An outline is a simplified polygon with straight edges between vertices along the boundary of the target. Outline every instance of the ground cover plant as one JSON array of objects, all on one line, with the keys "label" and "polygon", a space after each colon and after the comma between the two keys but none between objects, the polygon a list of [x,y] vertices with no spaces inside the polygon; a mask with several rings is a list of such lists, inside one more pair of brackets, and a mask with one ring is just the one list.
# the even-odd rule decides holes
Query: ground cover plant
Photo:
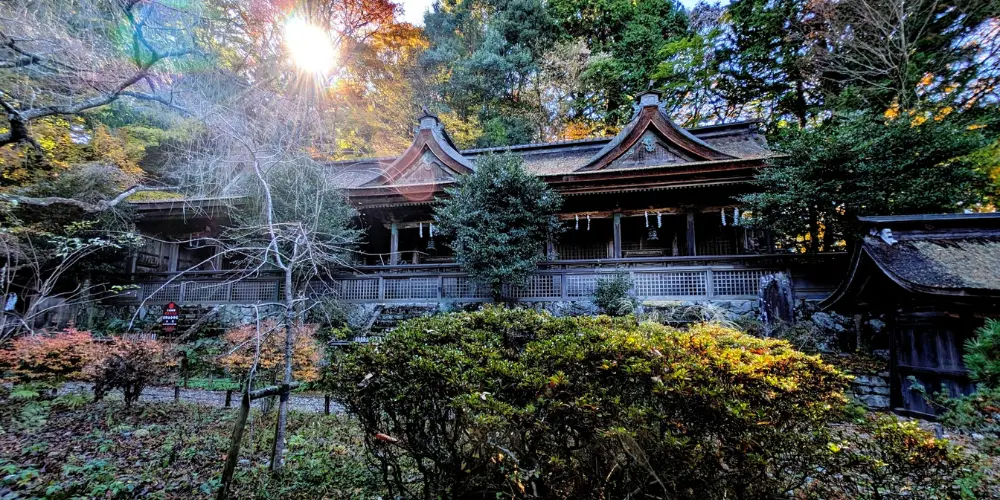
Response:
[{"label": "ground cover plant", "polygon": [[[849,416],[843,391],[847,378],[817,357],[796,352],[787,342],[756,338],[717,325],[701,324],[684,331],[631,318],[557,318],[532,311],[488,308],[480,312],[451,314],[410,321],[390,333],[383,343],[360,347],[347,355],[332,377],[337,392],[365,429],[366,447],[379,464],[389,492],[407,497],[621,498],[644,494],[674,498],[763,498],[817,492],[884,498],[921,491],[962,494],[955,483],[974,470],[957,450],[923,430],[871,424],[848,433],[832,432],[830,424]],[[951,470],[937,482],[918,472],[923,464],[935,464],[934,471]],[[860,472],[873,466],[884,467],[874,479]],[[419,470],[419,482],[406,470]]]},{"label": "ground cover plant", "polygon": [[[129,410],[119,401],[89,403],[89,395],[65,395],[51,400],[37,394],[29,398],[11,398],[12,394],[0,394],[0,494],[0,498],[213,498],[236,412],[185,404],[141,403]],[[375,476],[368,469],[357,425],[348,417],[290,413],[286,471],[275,479],[267,470],[274,430],[274,412],[267,416],[255,413],[244,441],[243,454],[232,488],[233,498],[375,498],[380,492]]]}]

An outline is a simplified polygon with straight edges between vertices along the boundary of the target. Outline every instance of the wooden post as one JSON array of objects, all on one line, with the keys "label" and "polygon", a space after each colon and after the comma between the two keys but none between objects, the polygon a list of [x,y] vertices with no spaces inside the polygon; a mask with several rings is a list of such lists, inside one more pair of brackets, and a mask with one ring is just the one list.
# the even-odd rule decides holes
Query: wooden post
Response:
[{"label": "wooden post", "polygon": [[180,243],[169,243],[168,272],[176,272],[177,270],[179,258],[179,251]]},{"label": "wooden post", "polygon": [[622,258],[621,224],[621,214],[617,212],[613,214],[613,258],[618,259]]},{"label": "wooden post", "polygon": [[399,243],[398,239],[399,235],[399,229],[396,222],[392,222],[390,228],[390,265],[398,265],[400,256],[399,253]]},{"label": "wooden post", "polygon": [[231,407],[232,399],[232,389],[227,389],[226,391],[225,398],[225,402],[224,406],[225,408],[229,408]]},{"label": "wooden post", "polygon": [[326,415],[330,415],[331,400],[331,396],[327,394],[327,395],[324,396],[324,414]]},{"label": "wooden post", "polygon": [[221,484],[217,496],[217,500],[224,500],[228,498],[228,490],[238,459],[241,442],[245,428],[250,409],[250,397],[248,392],[244,391],[241,400],[241,405],[240,409],[233,432],[221,480]]},{"label": "wooden post", "polygon": [[696,239],[695,230],[695,212],[689,210],[686,215],[687,219],[687,228],[686,232],[687,246],[687,256],[694,256],[697,254],[695,237]]},{"label": "wooden post", "polygon": [[252,400],[283,394],[287,395],[290,390],[299,386],[299,382],[292,382],[291,384],[279,386],[271,386],[250,392],[243,390],[240,410],[232,436],[217,496],[217,500],[225,500],[228,496],[228,491],[238,459],[241,442],[250,410],[250,404]]},{"label": "wooden post", "polygon": [[175,385],[174,390],[174,401],[175,403],[179,403],[180,399],[180,385]]}]

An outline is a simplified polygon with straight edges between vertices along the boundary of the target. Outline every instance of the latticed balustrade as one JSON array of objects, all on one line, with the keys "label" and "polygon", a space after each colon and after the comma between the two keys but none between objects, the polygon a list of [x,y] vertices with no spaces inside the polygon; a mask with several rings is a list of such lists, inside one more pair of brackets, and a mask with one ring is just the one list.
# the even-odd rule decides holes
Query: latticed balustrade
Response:
[{"label": "latticed balustrade", "polygon": [[[592,296],[600,279],[618,273],[627,273],[631,276],[635,294],[642,299],[669,300],[744,299],[756,297],[760,277],[780,270],[766,267],[750,268],[732,265],[698,265],[674,266],[655,261],[634,263],[630,267],[608,266],[590,266],[567,263],[563,265],[550,264],[529,277],[524,285],[509,289],[505,295],[521,301],[566,301],[586,299]],[[492,300],[489,288],[475,283],[453,265],[411,266],[389,272],[383,269],[373,269],[314,284],[308,292],[313,295],[327,295],[345,302],[366,303],[445,302],[479,302]],[[153,282],[142,283],[132,293],[132,299],[150,304],[173,302],[182,303],[254,303],[273,302],[280,299],[281,282],[277,278],[236,281],[201,279],[195,281]]]}]

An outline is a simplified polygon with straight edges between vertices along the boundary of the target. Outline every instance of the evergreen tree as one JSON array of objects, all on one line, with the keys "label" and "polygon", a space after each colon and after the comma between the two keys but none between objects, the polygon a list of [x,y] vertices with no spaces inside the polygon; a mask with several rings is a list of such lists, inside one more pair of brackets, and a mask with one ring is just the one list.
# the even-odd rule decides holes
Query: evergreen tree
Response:
[{"label": "evergreen tree", "polygon": [[688,27],[688,17],[682,6],[671,0],[648,0],[640,2],[629,0],[552,0],[549,5],[565,36],[584,40],[593,55],[583,76],[585,87],[591,90],[576,106],[580,109],[591,110],[594,118],[613,127],[619,127],[631,119],[633,98],[647,88],[660,60],[660,53],[666,44],[676,37],[685,35]]},{"label": "evergreen tree", "polygon": [[720,48],[720,90],[728,100],[739,105],[757,105],[761,117],[774,124],[782,120],[793,121],[804,127],[822,100],[822,91],[813,66],[816,40],[814,23],[815,15],[807,10],[810,5],[806,0],[735,0],[727,9],[726,37]]},{"label": "evergreen tree", "polygon": [[484,147],[533,142],[539,140],[544,118],[539,89],[540,60],[555,40],[556,27],[542,0],[454,0],[438,4],[425,17],[425,35],[431,44],[423,59],[425,71],[435,76],[434,85],[443,99],[442,105],[457,113],[462,119],[473,119],[483,125],[475,144]]},{"label": "evergreen tree", "polygon": [[965,344],[965,353],[963,359],[972,379],[991,389],[1000,387],[1000,320],[994,319],[987,319],[984,326],[977,330],[975,338],[967,340]]},{"label": "evergreen tree", "polygon": [[492,155],[478,158],[475,172],[459,179],[457,186],[449,190],[449,196],[435,208],[435,216],[442,234],[453,238],[452,245],[457,261],[473,280],[489,287],[495,299],[501,299],[506,286],[520,286],[535,269],[538,262],[545,258],[544,247],[547,240],[554,237],[560,227],[556,213],[561,206],[562,198],[543,181],[527,172],[520,157],[509,153],[501,155]]},{"label": "evergreen tree", "polygon": [[994,140],[997,122],[984,120],[975,124],[954,115],[923,120],[918,117],[902,116],[889,120],[861,111],[840,114],[821,126],[802,129],[788,126],[779,133],[774,147],[787,155],[759,173],[756,182],[761,191],[741,197],[758,225],[792,237],[804,236],[811,251],[831,250],[839,239],[860,236],[857,216],[953,212],[988,202],[984,195],[989,189],[988,169],[998,163],[998,158],[982,158],[977,154]]}]

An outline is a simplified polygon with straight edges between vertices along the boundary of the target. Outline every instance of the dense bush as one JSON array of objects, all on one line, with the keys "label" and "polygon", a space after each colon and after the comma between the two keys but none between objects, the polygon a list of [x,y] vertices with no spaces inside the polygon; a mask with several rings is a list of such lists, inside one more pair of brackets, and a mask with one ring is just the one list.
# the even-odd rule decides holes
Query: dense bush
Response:
[{"label": "dense bush", "polygon": [[500,300],[510,287],[522,286],[541,260],[547,258],[541,251],[545,243],[560,232],[561,226],[556,214],[562,203],[562,197],[542,180],[526,170],[522,157],[508,152],[500,155],[486,154],[477,158],[475,171],[469,175],[459,176],[455,186],[447,190],[449,195],[440,200],[433,213],[441,235],[452,238],[448,245],[453,249],[456,261],[472,280],[489,289],[495,300]]},{"label": "dense bush", "polygon": [[61,332],[50,334],[26,335],[14,339],[6,349],[0,350],[0,370],[6,371],[22,382],[60,383],[69,380],[78,380],[86,377],[85,368],[98,359],[100,351],[97,347],[90,332],[68,328]]},{"label": "dense bush", "polygon": [[858,425],[845,428],[837,432],[829,445],[830,453],[824,462],[822,480],[813,482],[808,489],[812,495],[821,498],[868,498],[891,499],[916,498],[977,498],[979,468],[974,458],[948,442],[921,428],[917,421],[902,421],[891,415],[869,415]]},{"label": "dense bush", "polygon": [[[657,324],[607,318],[556,318],[530,311],[489,308],[479,312],[447,314],[405,322],[378,345],[362,346],[347,354],[332,378],[338,395],[366,429],[366,445],[378,462],[393,496],[492,498],[499,496],[564,498],[615,498],[656,496],[670,498],[758,498],[784,494],[817,470],[810,465],[828,452],[827,417],[843,405],[844,377],[818,359],[795,351],[785,342],[754,338],[719,326],[703,325],[682,331]],[[403,472],[418,469],[421,481]]]},{"label": "dense bush", "polygon": [[656,301],[645,303],[641,319],[655,322],[670,326],[681,326],[696,323],[712,323],[735,329],[741,329],[736,320],[742,317],[734,314],[722,306],[709,302],[696,303],[672,301]]},{"label": "dense bush", "polygon": [[106,351],[95,367],[94,382],[95,400],[100,400],[112,390],[122,390],[126,407],[130,407],[137,400],[146,386],[153,382],[160,380],[165,376],[172,361],[164,346],[156,340],[134,340],[116,339],[106,347]]},{"label": "dense bush", "polygon": [[596,306],[604,313],[613,316],[623,316],[635,313],[639,302],[632,292],[633,284],[631,277],[626,273],[622,272],[609,276],[600,278],[597,282],[593,300]]}]

